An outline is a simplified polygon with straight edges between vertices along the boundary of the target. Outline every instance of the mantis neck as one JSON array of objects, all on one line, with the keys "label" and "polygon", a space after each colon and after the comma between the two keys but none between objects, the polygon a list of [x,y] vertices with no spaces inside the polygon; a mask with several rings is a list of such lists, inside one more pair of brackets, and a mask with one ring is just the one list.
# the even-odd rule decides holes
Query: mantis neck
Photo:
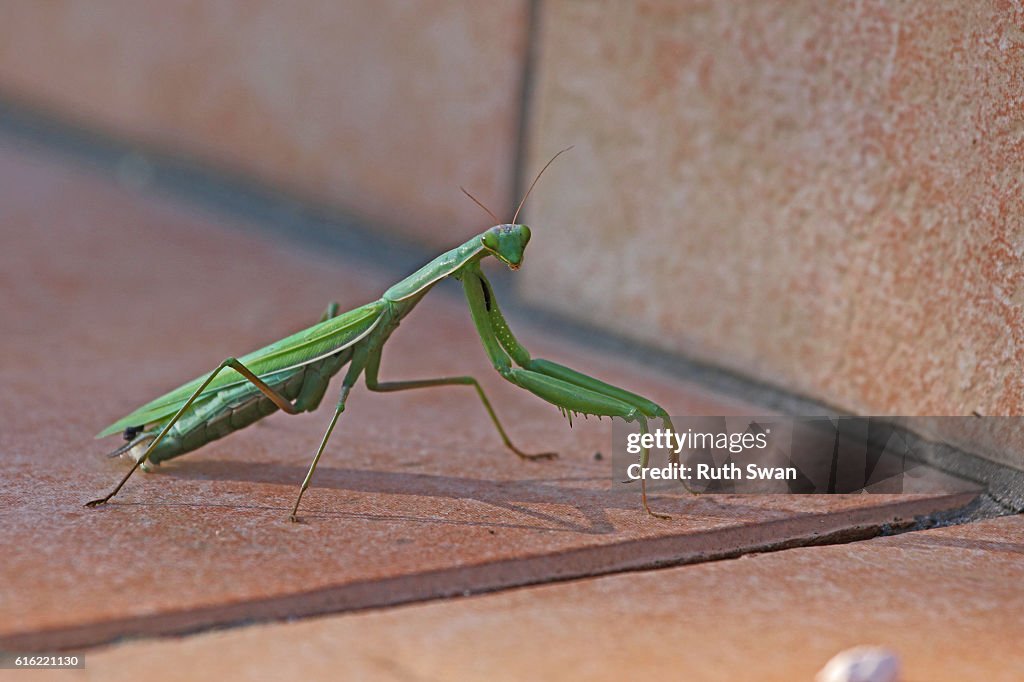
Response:
[{"label": "mantis neck", "polygon": [[485,255],[479,234],[461,245],[440,255],[412,274],[391,287],[384,293],[382,298],[393,302],[397,302],[414,297],[423,292],[437,282],[444,278],[452,275],[459,271],[468,263],[479,260]]}]

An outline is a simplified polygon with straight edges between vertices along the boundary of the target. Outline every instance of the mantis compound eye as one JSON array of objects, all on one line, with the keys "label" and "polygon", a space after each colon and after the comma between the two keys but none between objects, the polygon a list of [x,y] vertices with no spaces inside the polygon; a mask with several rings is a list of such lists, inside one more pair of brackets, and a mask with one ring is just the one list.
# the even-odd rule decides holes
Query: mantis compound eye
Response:
[{"label": "mantis compound eye", "polygon": [[483,246],[487,249],[493,252],[497,251],[499,247],[498,237],[492,232],[489,231],[484,233],[482,240]]}]

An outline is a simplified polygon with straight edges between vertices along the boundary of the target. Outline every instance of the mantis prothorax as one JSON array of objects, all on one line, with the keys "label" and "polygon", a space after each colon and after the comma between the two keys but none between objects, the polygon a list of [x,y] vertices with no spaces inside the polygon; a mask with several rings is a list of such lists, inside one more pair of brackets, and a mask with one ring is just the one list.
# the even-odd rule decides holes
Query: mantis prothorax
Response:
[{"label": "mantis prothorax", "polygon": [[[491,255],[514,271],[520,267],[531,232],[528,226],[516,223],[520,209],[539,178],[560,152],[536,176],[510,223],[496,225],[441,255],[384,292],[380,299],[339,315],[336,302],[330,305],[319,323],[240,358],[227,358],[212,371],[148,403],[103,430],[97,438],[122,432],[127,443],[110,454],[131,456],[135,464],[107,496],[87,503],[90,507],[104,504],[117,493],[137,469],[177,457],[255,422],[278,409],[292,415],[317,409],[332,377],[347,365],[337,406],[300,488],[289,519],[296,521],[299,505],[353,388],[362,375],[369,390],[385,392],[441,386],[473,386],[506,446],[524,460],[554,458],[556,453],[526,454],[512,443],[478,381],[469,375],[382,383],[378,378],[382,349],[401,321],[440,280],[450,277],[462,282],[470,313],[491,364],[501,377],[558,407],[569,419],[573,413],[635,421],[647,433],[647,419],[659,418],[672,429],[667,411],[648,399],[550,361],[532,357],[511,332],[479,263]],[[669,517],[653,512],[648,505],[645,480],[641,479],[642,504],[647,513],[660,519]],[[649,453],[645,448],[639,461],[647,466]],[[486,207],[466,192],[476,203],[493,215]]]}]

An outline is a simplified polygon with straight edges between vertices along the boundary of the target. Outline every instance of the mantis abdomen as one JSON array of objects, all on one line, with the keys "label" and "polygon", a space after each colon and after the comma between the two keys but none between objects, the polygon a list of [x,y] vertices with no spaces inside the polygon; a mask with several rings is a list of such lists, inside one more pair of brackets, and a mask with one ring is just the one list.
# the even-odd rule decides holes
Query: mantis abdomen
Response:
[{"label": "mantis abdomen", "polygon": [[[252,424],[278,410],[277,405],[252,384],[247,382],[219,390],[194,405],[175,422],[147,459],[147,463],[157,464],[197,449],[208,443]],[[351,359],[351,349],[300,367],[276,373],[265,380],[268,386],[293,403],[296,411],[312,411],[320,404],[331,378]],[[132,438],[131,442],[116,451],[111,455],[126,455],[136,460],[142,456],[151,442],[166,424],[166,420],[145,425],[145,430]]]}]

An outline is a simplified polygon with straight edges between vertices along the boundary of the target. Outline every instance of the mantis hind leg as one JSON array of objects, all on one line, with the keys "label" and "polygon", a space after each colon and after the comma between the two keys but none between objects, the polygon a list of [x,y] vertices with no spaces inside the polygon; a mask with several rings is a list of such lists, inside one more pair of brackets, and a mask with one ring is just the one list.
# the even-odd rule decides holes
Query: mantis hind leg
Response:
[{"label": "mantis hind leg", "polygon": [[557,452],[548,452],[533,454],[526,453],[514,445],[500,421],[478,380],[470,376],[461,376],[407,381],[387,382],[378,382],[378,376],[380,361],[380,352],[369,361],[366,371],[365,380],[368,389],[375,392],[393,392],[431,387],[464,385],[473,386],[505,445],[521,459],[533,461],[545,459],[553,459],[557,457]]},{"label": "mantis hind leg", "polygon": [[[331,375],[324,377],[325,372],[307,373],[294,405],[297,411],[311,411],[318,406]],[[107,455],[112,458],[127,454],[141,444],[155,437],[159,432],[159,427],[148,431],[142,425],[126,429],[124,435],[125,443]],[[331,301],[318,321],[323,322],[338,315],[339,303]],[[287,399],[279,395],[280,400],[287,402]],[[150,459],[155,459],[155,455],[151,454]],[[147,469],[146,465],[142,465],[143,470]],[[337,368],[332,366],[336,373]]]},{"label": "mantis hind leg", "polygon": [[235,358],[227,358],[215,369],[160,430],[158,434],[128,472],[109,494],[104,497],[86,503],[86,507],[94,507],[104,504],[116,495],[136,470],[147,462],[152,453],[174,425],[219,373],[227,368],[233,369],[240,374],[271,400],[281,410],[289,414],[297,414],[300,410],[296,408],[283,396],[270,387]]}]

